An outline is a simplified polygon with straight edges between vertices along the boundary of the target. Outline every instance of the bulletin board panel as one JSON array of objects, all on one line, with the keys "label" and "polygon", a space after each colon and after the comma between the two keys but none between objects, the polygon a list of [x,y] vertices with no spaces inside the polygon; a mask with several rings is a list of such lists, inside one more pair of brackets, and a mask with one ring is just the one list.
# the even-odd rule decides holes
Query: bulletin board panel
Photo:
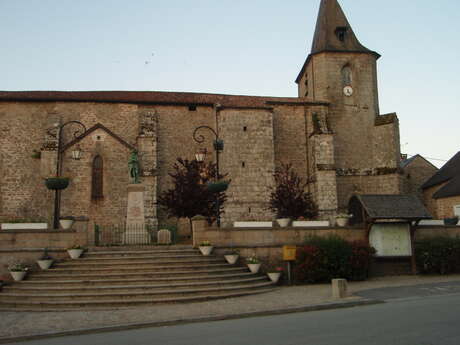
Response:
[{"label": "bulletin board panel", "polygon": [[382,223],[380,224],[374,224],[370,232],[370,238],[369,236],[370,245],[374,247],[377,251],[376,256],[380,257],[407,256],[412,256],[412,250],[410,234],[410,228],[409,224],[403,223]]}]

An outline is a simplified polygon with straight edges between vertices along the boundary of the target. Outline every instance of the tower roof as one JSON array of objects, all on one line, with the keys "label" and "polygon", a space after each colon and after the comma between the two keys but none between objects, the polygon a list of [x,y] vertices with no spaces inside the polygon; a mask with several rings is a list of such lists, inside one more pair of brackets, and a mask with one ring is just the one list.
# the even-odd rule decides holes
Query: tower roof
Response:
[{"label": "tower roof", "polygon": [[337,0],[321,0],[319,12],[316,25],[315,33],[313,39],[311,51],[296,79],[297,84],[304,73],[305,69],[313,55],[324,52],[352,52],[373,54],[377,59],[381,56],[376,52],[370,50],[362,45],[358,40],[354,32]]},{"label": "tower roof", "polygon": [[321,0],[321,2],[316,27],[311,50],[311,54],[314,54],[326,51],[347,52],[357,52],[376,53],[363,46],[358,40],[354,32],[337,0]]}]

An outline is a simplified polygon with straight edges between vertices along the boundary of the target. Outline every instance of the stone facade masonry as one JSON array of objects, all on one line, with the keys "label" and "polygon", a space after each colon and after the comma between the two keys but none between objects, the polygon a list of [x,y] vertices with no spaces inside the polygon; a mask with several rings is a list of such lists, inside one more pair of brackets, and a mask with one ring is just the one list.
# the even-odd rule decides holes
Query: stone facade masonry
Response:
[{"label": "stone facade masonry", "polygon": [[[268,211],[270,189],[274,184],[273,173],[283,164],[291,163],[298,175],[303,178],[319,208],[319,219],[332,219],[338,211],[347,211],[348,202],[353,194],[399,194],[405,190],[400,172],[399,126],[396,114],[381,116],[379,112],[377,81],[377,54],[366,50],[346,49],[342,50],[325,49],[311,53],[298,79],[298,98],[221,95],[200,93],[158,92],[0,92],[0,220],[15,217],[44,217],[52,224],[54,193],[44,188],[43,179],[56,173],[56,137],[46,132],[55,122],[81,121],[92,132],[78,142],[84,153],[79,161],[71,160],[71,147],[63,155],[63,175],[71,178],[70,186],[62,192],[61,215],[87,216],[89,232],[97,224],[123,223],[126,219],[127,187],[131,182],[127,163],[132,150],[138,150],[140,162],[140,181],[145,187],[144,199],[146,222],[154,226],[170,222],[157,204],[158,195],[170,188],[172,181],[169,175],[177,158],[192,160],[199,149],[206,148],[209,153],[207,159],[215,161],[213,146],[214,136],[210,131],[202,130],[203,142],[198,144],[192,137],[196,127],[207,126],[216,131],[224,142],[224,149],[220,155],[220,168],[232,181],[228,190],[228,198],[222,220],[225,226],[236,220],[271,220],[275,215]],[[94,199],[91,194],[93,163],[96,156],[101,156],[103,164],[103,197]],[[70,127],[63,132],[64,143],[71,141],[73,133]],[[344,86],[351,86],[354,94],[346,96],[343,91]],[[41,151],[41,159],[30,158],[34,150]]]},{"label": "stone facade masonry", "polygon": [[460,196],[456,196],[444,198],[440,198],[436,199],[432,197],[438,190],[445,186],[449,182],[445,182],[437,186],[434,186],[423,191],[424,199],[426,206],[432,215],[434,219],[439,219],[450,218],[454,216],[454,207],[460,204]]}]

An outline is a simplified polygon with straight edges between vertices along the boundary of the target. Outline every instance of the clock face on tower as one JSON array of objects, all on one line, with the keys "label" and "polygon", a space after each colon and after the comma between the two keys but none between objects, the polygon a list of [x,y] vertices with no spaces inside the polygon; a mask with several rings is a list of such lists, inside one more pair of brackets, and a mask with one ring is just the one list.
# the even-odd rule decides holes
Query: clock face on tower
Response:
[{"label": "clock face on tower", "polygon": [[344,95],[349,97],[353,95],[353,88],[350,86],[345,86],[343,89],[343,91]]}]

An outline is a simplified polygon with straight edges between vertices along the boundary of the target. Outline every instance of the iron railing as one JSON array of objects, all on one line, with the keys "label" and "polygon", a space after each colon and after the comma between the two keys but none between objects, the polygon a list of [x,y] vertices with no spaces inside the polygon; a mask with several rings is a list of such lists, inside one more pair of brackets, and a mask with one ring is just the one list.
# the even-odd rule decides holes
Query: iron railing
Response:
[{"label": "iron railing", "polygon": [[157,231],[156,227],[145,224],[135,225],[128,225],[124,223],[124,224],[95,225],[95,246],[110,246],[145,245],[157,245]]}]

